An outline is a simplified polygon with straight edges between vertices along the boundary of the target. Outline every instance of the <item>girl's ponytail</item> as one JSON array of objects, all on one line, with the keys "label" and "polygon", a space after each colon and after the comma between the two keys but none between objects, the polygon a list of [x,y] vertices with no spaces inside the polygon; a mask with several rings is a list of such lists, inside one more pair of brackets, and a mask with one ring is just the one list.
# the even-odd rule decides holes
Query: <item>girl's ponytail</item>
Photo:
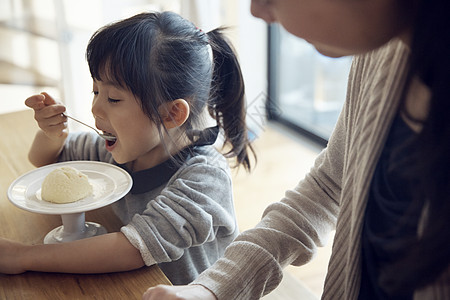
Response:
[{"label": "girl's ponytail", "polygon": [[[217,128],[204,128],[207,124],[203,118],[206,104],[210,114],[216,120],[218,127],[223,129],[227,151],[226,156],[236,158],[238,166],[243,164],[246,170],[250,170],[249,150],[254,153],[247,136],[245,104],[243,79],[239,64],[233,50],[219,29],[214,30],[207,34],[187,20],[172,12],[142,13],[133,17],[107,26],[96,32],[90,40],[86,54],[92,77],[100,81],[102,73],[114,75],[118,85],[127,87],[139,100],[144,111],[156,125],[162,137],[163,123],[160,113],[160,106],[176,99],[185,99],[189,104],[191,112],[183,127],[191,145],[201,145],[205,140],[208,144],[215,137]],[[213,62],[211,60],[210,45],[213,53]],[[130,43],[123,43],[124,39]]]},{"label": "girl's ponytail", "polygon": [[219,126],[224,129],[225,141],[224,145],[230,145],[231,149],[225,154],[229,157],[236,157],[238,165],[242,164],[248,172],[251,168],[249,154],[249,150],[251,151],[256,160],[256,156],[248,138],[246,119],[245,88],[242,74],[238,60],[230,44],[222,33],[223,28],[218,28],[207,33],[212,50],[213,58],[213,66],[212,89],[209,102],[209,112],[213,118],[215,118]]}]

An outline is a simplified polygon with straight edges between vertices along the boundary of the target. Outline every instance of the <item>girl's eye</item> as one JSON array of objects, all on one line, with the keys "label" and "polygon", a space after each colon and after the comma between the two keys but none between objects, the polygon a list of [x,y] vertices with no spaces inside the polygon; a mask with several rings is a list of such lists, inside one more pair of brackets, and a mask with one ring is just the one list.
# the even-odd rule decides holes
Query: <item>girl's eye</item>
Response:
[{"label": "girl's eye", "polygon": [[113,103],[117,103],[121,101],[117,99],[116,99],[108,98],[108,102]]},{"label": "girl's eye", "polygon": [[95,95],[98,95],[100,93],[97,91],[93,91],[91,92]]}]

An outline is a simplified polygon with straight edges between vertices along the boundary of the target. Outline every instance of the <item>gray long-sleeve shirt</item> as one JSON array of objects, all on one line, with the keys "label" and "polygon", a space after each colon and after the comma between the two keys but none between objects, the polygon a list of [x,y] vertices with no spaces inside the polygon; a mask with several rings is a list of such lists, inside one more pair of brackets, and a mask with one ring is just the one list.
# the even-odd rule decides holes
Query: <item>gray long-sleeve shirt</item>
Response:
[{"label": "gray long-sleeve shirt", "polygon": [[[173,284],[185,284],[190,282],[222,256],[225,248],[238,234],[233,202],[231,176],[226,158],[211,146],[196,146],[185,152],[184,161],[181,166],[175,166],[172,162],[168,161],[150,169],[132,173],[133,187],[125,197],[113,204],[114,211],[125,225],[121,230],[132,244],[141,252],[144,262],[148,265],[157,263]],[[60,161],[77,160],[92,160],[116,164],[110,153],[106,151],[103,139],[89,132],[70,133],[60,157]]]}]

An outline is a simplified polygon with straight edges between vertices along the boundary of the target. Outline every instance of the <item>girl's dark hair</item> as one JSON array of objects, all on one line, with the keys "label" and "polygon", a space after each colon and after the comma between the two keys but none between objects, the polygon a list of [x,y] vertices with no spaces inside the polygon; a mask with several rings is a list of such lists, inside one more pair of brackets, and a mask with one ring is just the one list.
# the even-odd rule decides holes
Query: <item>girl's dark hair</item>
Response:
[{"label": "girl's dark hair", "polygon": [[154,12],[139,14],[127,19],[100,28],[91,38],[87,48],[86,55],[92,77],[96,80],[108,79],[129,90],[140,100],[143,111],[157,124],[161,134],[163,129],[161,117],[157,110],[163,103],[184,98],[190,105],[190,116],[183,126],[192,142],[202,134],[196,128],[202,125],[202,113],[207,105],[210,114],[223,130],[225,141],[224,146],[230,146],[227,156],[236,158],[238,165],[243,165],[247,171],[251,169],[249,150],[254,153],[248,138],[245,119],[246,115],[244,84],[239,62],[232,48],[222,33],[222,29],[216,29],[206,34],[190,22],[173,12]]},{"label": "girl's dark hair", "polygon": [[405,251],[406,255],[388,269],[382,274],[381,281],[386,290],[409,292],[427,285],[438,279],[442,272],[450,267],[450,119],[450,2],[446,0],[418,0],[417,4],[413,36],[411,47],[411,65],[409,75],[409,83],[414,76],[418,76],[427,86],[431,92],[431,98],[428,117],[423,123],[423,127],[415,142],[418,150],[415,161],[411,164],[417,166],[414,171],[415,176],[419,177],[420,184],[415,187],[414,194],[421,195],[420,200],[427,217],[421,233],[415,242]]}]

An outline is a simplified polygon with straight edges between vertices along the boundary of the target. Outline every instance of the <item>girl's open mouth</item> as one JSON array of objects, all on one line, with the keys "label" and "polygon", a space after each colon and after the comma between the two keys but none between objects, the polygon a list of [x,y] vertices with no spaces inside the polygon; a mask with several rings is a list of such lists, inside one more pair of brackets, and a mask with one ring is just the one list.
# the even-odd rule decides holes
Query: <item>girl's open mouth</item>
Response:
[{"label": "girl's open mouth", "polygon": [[112,140],[106,140],[107,145],[110,147],[112,147],[116,142],[116,140],[110,141]]},{"label": "girl's open mouth", "polygon": [[113,147],[117,140],[117,137],[114,135],[110,133],[103,131],[103,135],[107,137],[107,139],[105,139],[106,143],[106,144],[108,148]]}]

